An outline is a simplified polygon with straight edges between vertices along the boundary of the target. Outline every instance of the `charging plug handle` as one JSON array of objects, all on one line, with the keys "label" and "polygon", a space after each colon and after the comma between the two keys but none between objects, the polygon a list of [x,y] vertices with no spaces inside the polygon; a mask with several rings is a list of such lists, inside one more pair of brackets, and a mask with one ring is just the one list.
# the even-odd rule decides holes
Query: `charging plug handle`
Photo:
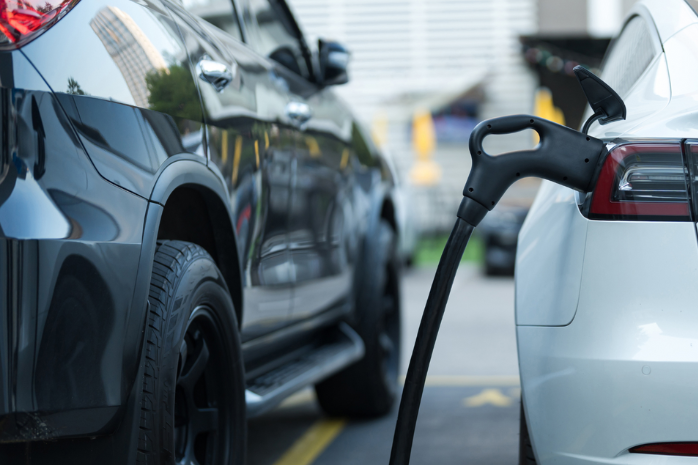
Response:
[{"label": "charging plug handle", "polygon": [[[552,181],[581,192],[588,192],[593,186],[593,180],[600,160],[605,152],[605,144],[600,140],[545,119],[528,115],[512,115],[484,121],[477,125],[470,136],[469,147],[472,159],[472,168],[463,192],[464,198],[458,212],[458,217],[476,227],[487,213],[492,210],[509,187],[516,181],[525,177],[538,177]],[[490,134],[498,135],[514,133],[526,129],[533,129],[540,135],[540,143],[534,149],[508,153],[495,156],[487,154],[483,147],[483,139]]]}]

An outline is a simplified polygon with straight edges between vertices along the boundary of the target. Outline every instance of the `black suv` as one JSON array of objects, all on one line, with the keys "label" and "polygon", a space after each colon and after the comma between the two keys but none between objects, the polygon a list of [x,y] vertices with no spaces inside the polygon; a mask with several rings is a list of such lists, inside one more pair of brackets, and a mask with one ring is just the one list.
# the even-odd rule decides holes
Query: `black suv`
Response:
[{"label": "black suv", "polygon": [[0,463],[141,464],[243,464],[245,455],[246,418],[264,412],[298,389],[314,384],[320,404],[330,415],[375,416],[388,412],[395,398],[400,339],[398,267],[392,177],[382,157],[345,106],[327,87],[346,82],[348,54],[339,44],[321,40],[311,49],[283,0],[77,0],[7,0],[0,3]]}]

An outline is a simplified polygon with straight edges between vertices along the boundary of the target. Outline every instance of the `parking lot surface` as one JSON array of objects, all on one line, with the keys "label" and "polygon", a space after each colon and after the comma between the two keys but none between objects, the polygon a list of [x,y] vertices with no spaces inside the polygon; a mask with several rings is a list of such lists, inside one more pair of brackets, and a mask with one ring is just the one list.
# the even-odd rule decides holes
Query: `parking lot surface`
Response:
[{"label": "parking lot surface", "polygon": [[[475,265],[463,264],[456,277],[432,360],[415,436],[412,457],[412,464],[515,464],[518,456],[518,427],[520,398],[514,320],[514,287],[512,278],[484,278]],[[376,420],[353,421],[325,416],[315,401],[313,390],[308,389],[297,394],[273,411],[249,422],[248,461],[249,465],[272,465],[387,464],[397,413],[397,403],[390,415]],[[435,266],[407,270],[403,276],[403,340],[402,373],[406,371],[422,312],[435,271]]]}]

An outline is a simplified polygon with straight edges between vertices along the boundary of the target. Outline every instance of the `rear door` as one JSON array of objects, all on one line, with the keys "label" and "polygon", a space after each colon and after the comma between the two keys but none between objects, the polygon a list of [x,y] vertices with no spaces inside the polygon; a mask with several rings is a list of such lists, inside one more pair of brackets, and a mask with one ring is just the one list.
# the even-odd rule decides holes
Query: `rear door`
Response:
[{"label": "rear door", "polygon": [[[228,188],[238,241],[238,253],[242,262],[245,306],[242,335],[245,341],[282,327],[287,322],[292,294],[292,279],[288,249],[287,230],[291,180],[292,138],[283,133],[273,121],[274,112],[270,110],[269,100],[278,100],[284,96],[268,97],[274,88],[268,65],[242,43],[233,4],[228,0],[198,1],[190,10],[204,16],[206,21],[190,16],[186,11],[173,7],[174,16],[180,28],[191,59],[191,70],[197,80],[202,98],[207,131],[209,166],[218,173]],[[231,82],[218,88],[202,76],[207,62],[225,65],[230,73]]]}]

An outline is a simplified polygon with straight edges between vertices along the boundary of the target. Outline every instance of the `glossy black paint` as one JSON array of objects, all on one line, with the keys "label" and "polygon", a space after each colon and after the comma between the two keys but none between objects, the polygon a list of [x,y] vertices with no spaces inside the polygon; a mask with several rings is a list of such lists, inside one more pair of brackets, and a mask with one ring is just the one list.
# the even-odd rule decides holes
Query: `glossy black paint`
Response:
[{"label": "glossy black paint", "polygon": [[[133,440],[125,431],[134,419],[134,382],[137,378],[152,261],[158,239],[177,239],[198,243],[210,253],[223,273],[239,316],[246,363],[251,367],[270,360],[339,319],[351,319],[356,276],[364,272],[362,252],[381,215],[394,224],[390,198],[392,181],[377,152],[333,92],[313,82],[312,65],[306,66],[303,77],[173,4],[157,0],[83,0],[51,29],[20,50],[0,54],[0,125],[2,132],[0,179],[0,342],[0,398],[0,443],[108,434],[86,451],[108,446],[113,453],[106,463],[128,463],[121,446]],[[234,81],[221,93],[198,77],[197,64],[204,56],[235,69]],[[313,114],[303,125],[288,116],[288,104],[306,104]],[[241,18],[253,16],[246,1],[239,10]],[[35,450],[50,450],[49,442]]]},{"label": "glossy black paint", "polygon": [[[0,413],[45,412],[48,419],[43,430],[14,430],[11,424],[0,432],[0,439],[43,437],[79,434],[102,429],[114,415],[124,399],[121,371],[124,333],[123,312],[130,307],[134,283],[133,278],[138,262],[147,201],[104,180],[91,164],[58,101],[21,52],[12,52],[5,60],[4,72],[12,76],[12,88],[4,87],[8,79],[3,76],[1,93],[3,141],[8,160],[2,168],[2,201],[0,205],[0,268],[4,277],[1,306],[4,324],[0,360],[3,397]],[[76,409],[93,412],[94,420],[88,425],[72,421],[64,413]]]}]

